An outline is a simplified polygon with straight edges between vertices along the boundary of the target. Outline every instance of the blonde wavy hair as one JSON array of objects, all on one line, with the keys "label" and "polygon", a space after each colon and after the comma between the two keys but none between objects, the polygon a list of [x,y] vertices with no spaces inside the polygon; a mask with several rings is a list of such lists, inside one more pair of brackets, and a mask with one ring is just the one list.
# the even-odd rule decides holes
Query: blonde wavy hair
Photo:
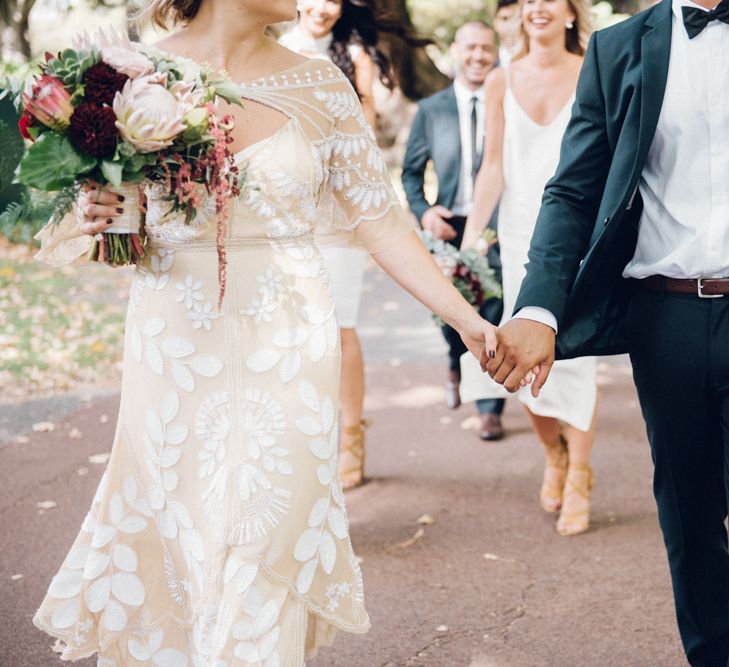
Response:
[{"label": "blonde wavy hair", "polygon": [[[567,0],[568,5],[575,17],[573,27],[566,30],[565,43],[566,49],[571,53],[581,56],[585,54],[590,36],[593,30],[592,7],[590,0]],[[526,56],[529,51],[529,39],[521,19],[521,10],[523,6],[523,0],[519,0],[519,8],[516,47],[514,60]]]},{"label": "blonde wavy hair", "polygon": [[172,28],[179,24],[183,24],[188,22],[196,16],[202,3],[202,0],[149,0],[145,4],[134,16],[134,22],[139,25],[149,22],[164,29]]}]

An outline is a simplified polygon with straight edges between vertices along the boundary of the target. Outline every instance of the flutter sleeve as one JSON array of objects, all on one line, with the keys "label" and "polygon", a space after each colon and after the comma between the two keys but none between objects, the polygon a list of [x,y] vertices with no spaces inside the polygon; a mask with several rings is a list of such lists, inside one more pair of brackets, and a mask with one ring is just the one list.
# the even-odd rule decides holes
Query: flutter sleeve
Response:
[{"label": "flutter sleeve", "polygon": [[414,220],[401,204],[391,181],[383,154],[377,145],[374,133],[365,119],[356,92],[342,73],[334,80],[316,90],[315,95],[330,120],[327,134],[320,144],[325,172],[318,217],[317,232],[320,244],[326,246],[360,247],[372,254],[389,248],[415,229]]},{"label": "flutter sleeve", "polygon": [[35,254],[35,259],[52,266],[60,266],[69,264],[89,251],[93,242],[93,237],[83,233],[80,228],[80,219],[77,206],[72,209],[59,223],[50,222],[36,234],[35,238],[41,242],[41,249]]}]

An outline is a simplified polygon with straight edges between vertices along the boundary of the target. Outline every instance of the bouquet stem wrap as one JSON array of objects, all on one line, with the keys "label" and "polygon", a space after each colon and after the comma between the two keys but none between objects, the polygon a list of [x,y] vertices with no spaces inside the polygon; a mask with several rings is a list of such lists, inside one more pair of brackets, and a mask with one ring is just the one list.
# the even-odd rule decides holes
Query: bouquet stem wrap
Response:
[{"label": "bouquet stem wrap", "polygon": [[94,261],[98,261],[114,266],[134,264],[146,254],[143,243],[142,222],[142,213],[143,209],[140,199],[140,187],[136,184],[125,183],[113,190],[124,197],[124,202],[119,205],[125,210],[122,214],[112,219],[113,221],[102,234],[96,236],[88,258]]}]

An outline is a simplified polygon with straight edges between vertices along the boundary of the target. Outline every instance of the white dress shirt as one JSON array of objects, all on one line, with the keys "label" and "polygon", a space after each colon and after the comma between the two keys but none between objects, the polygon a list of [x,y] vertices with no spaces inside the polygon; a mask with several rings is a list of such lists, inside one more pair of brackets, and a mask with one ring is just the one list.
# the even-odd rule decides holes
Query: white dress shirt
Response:
[{"label": "white dress shirt", "polygon": [[[689,0],[673,0],[673,20],[669,70],[664,99],[656,131],[639,184],[639,190],[644,203],[635,253],[622,274],[627,278],[643,278],[657,274],[674,278],[729,277],[729,25],[714,19],[695,39],[689,39],[683,23],[681,7],[685,5],[708,11]],[[531,306],[522,309],[515,317],[536,320],[557,329],[556,317],[547,310]]]},{"label": "white dress shirt", "polygon": [[644,205],[635,255],[624,270],[624,277],[643,278],[657,274],[675,278],[729,277],[729,25],[717,20],[711,21],[703,31],[693,39],[688,38],[682,19],[681,7],[685,5],[705,10],[689,0],[673,0],[673,33],[666,92],[655,135],[639,185]]},{"label": "white dress shirt", "polygon": [[454,88],[458,109],[461,143],[461,168],[459,180],[459,186],[451,210],[456,216],[469,216],[473,205],[474,187],[472,172],[473,163],[471,153],[471,128],[472,100],[476,96],[477,124],[477,143],[479,150],[483,152],[485,117],[485,100],[483,87],[473,91],[457,78],[454,83]]}]

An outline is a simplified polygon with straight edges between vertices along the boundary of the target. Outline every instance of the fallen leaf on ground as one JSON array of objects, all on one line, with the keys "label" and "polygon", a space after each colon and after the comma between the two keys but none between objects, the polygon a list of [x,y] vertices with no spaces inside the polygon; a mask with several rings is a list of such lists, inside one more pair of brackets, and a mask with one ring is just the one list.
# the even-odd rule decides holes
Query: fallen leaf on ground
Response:
[{"label": "fallen leaf on ground", "polygon": [[463,430],[478,430],[480,427],[480,420],[478,416],[472,415],[462,421],[460,427]]},{"label": "fallen leaf on ground", "polygon": [[440,625],[434,629],[437,632],[448,632],[449,629],[447,625]]},{"label": "fallen leaf on ground", "polygon": [[19,444],[25,444],[29,442],[30,441],[29,437],[25,436],[18,436],[15,441]]},{"label": "fallen leaf on ground", "polygon": [[109,419],[108,415],[104,414],[101,414],[99,418],[99,422],[103,424],[103,423],[107,423],[109,420]]},{"label": "fallen leaf on ground", "polygon": [[32,425],[32,430],[36,432],[50,432],[55,430],[55,424],[49,421],[41,421],[43,422],[38,422]]},{"label": "fallen leaf on ground", "polygon": [[68,437],[72,439],[81,439],[82,437],[82,433],[78,428],[74,427],[68,432]]},{"label": "fallen leaf on ground", "polygon": [[40,509],[46,510],[48,509],[52,509],[57,507],[57,503],[55,501],[49,500],[45,500],[47,501],[41,501],[36,503],[36,506]]},{"label": "fallen leaf on ground", "polygon": [[89,470],[87,467],[81,467],[76,470],[77,475],[82,476],[88,474]]},{"label": "fallen leaf on ground", "polygon": [[415,451],[412,450],[408,452],[408,457],[413,458],[417,457],[418,455],[419,454]]},{"label": "fallen leaf on ground", "polygon": [[485,553],[483,557],[484,557],[485,560],[492,561],[496,561],[509,562],[511,563],[515,561],[512,559],[505,559],[498,556],[492,553]]},{"label": "fallen leaf on ground", "polygon": [[451,424],[453,420],[452,421],[452,417],[444,416],[439,419],[439,423],[445,425]]},{"label": "fallen leaf on ground", "polygon": [[418,518],[417,523],[421,525],[433,525],[435,521],[433,517],[427,514],[425,514]]},{"label": "fallen leaf on ground", "polygon": [[11,576],[11,580],[13,581],[17,581],[23,578],[23,575],[21,574],[15,574]]},{"label": "fallen leaf on ground", "polygon": [[92,455],[88,458],[89,463],[96,464],[106,464],[110,457],[110,452],[103,453]]},{"label": "fallen leaf on ground", "polygon": [[394,550],[398,548],[403,549],[407,548],[413,545],[425,535],[425,532],[423,528],[419,528],[412,538],[410,538],[385,549],[385,552]]}]

